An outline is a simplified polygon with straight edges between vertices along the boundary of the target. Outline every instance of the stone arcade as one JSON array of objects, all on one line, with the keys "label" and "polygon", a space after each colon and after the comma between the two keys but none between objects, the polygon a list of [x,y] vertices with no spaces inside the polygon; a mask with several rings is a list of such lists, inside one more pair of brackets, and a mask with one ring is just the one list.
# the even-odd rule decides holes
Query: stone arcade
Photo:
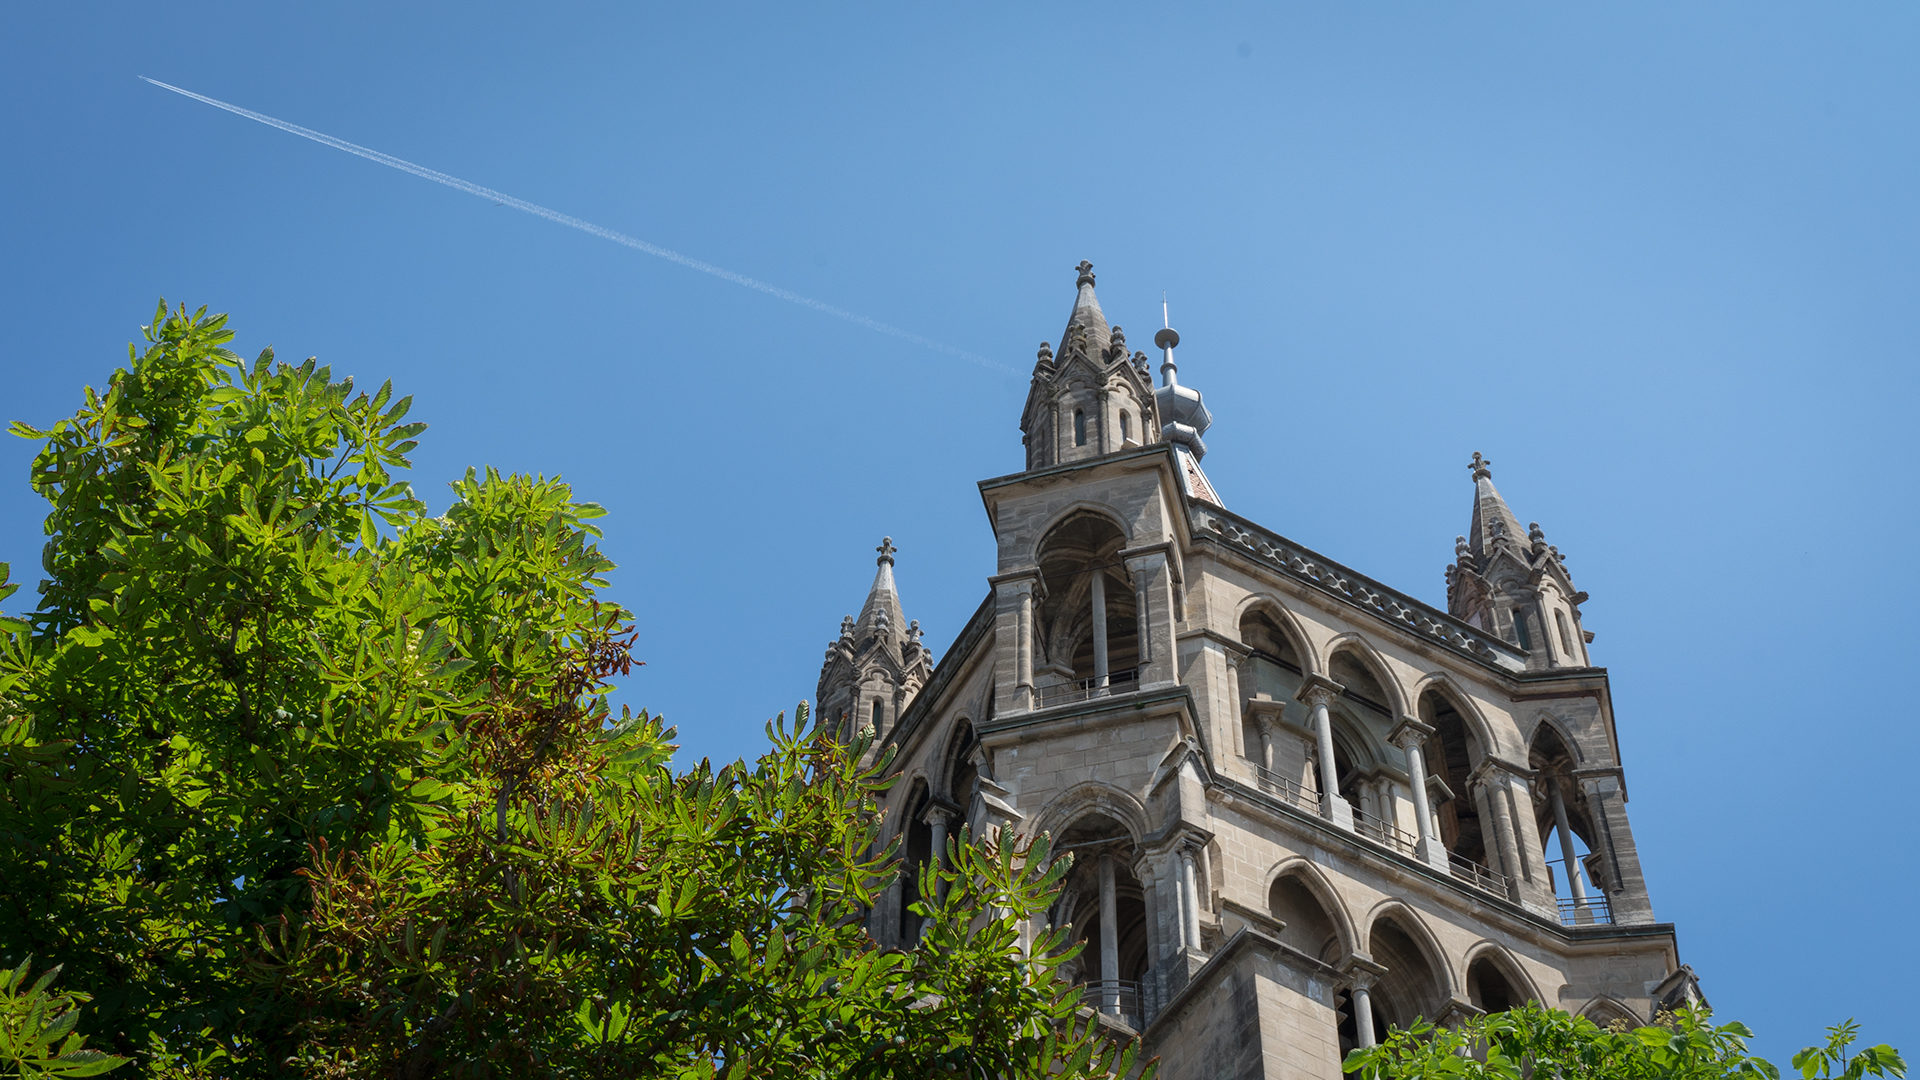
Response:
[{"label": "stone arcade", "polygon": [[[1698,997],[1693,973],[1679,963],[1673,926],[1655,921],[1633,840],[1606,672],[1590,665],[1578,591],[1537,523],[1524,529],[1494,486],[1489,462],[1474,454],[1472,523],[1446,572],[1448,610],[1440,611],[1229,512],[1200,468],[1211,418],[1198,392],[1178,380],[1173,329],[1159,330],[1161,386],[1098,306],[1091,265],[1080,263],[1073,310],[1057,353],[1041,345],[1024,414],[1025,470],[980,483],[999,555],[987,596],[937,666],[899,604],[889,539],[860,617],[845,619],[821,671],[817,717],[844,732],[870,725],[897,754],[885,825],[913,865],[938,856],[962,824],[1049,833],[1075,864],[1050,917],[1087,943],[1072,972],[1101,1021],[1142,1034],[1167,1078],[1339,1076],[1343,1053],[1419,1016],[1444,1022],[1532,999],[1603,1021],[1647,1018],[1656,1007]],[[910,943],[917,933],[910,873],[873,910],[871,930],[885,944]]]}]

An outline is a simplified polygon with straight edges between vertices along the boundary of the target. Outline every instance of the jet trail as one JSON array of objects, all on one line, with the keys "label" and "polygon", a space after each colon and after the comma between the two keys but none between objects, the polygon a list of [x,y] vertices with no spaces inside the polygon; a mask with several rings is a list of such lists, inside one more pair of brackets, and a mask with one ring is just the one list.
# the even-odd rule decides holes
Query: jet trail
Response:
[{"label": "jet trail", "polygon": [[767,295],[825,314],[882,334],[991,369],[1015,375],[1024,374],[1010,366],[772,284],[454,176],[314,130],[141,75],[144,82],[228,112],[444,186],[500,204]]}]

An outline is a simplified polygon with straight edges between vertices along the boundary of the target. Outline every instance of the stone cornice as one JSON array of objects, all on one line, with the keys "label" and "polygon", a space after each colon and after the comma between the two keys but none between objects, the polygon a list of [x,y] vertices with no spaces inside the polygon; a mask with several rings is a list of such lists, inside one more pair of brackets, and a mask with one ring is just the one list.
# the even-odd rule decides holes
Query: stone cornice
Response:
[{"label": "stone cornice", "polygon": [[1190,501],[1188,508],[1193,536],[1211,538],[1299,582],[1426,641],[1438,645],[1502,674],[1516,674],[1526,667],[1526,654],[1511,644],[1218,507]]}]

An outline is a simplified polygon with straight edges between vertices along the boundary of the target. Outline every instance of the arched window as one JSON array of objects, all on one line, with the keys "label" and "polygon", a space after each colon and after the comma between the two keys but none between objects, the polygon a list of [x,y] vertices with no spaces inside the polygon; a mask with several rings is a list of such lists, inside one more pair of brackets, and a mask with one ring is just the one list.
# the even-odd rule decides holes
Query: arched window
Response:
[{"label": "arched window", "polygon": [[1468,970],[1467,979],[1470,1000],[1473,1005],[1488,1013],[1508,1010],[1523,1003],[1523,996],[1489,956],[1481,956],[1473,961]]},{"label": "arched window", "polygon": [[1056,699],[1049,695],[1079,693],[1085,696],[1103,696],[1116,686],[1131,692],[1141,660],[1136,595],[1117,554],[1126,546],[1125,534],[1107,518],[1090,512],[1077,514],[1050,530],[1039,546],[1037,557],[1045,593],[1035,612],[1036,686],[1044,704]]},{"label": "arched window", "polygon": [[[1377,1040],[1388,1028],[1410,1026],[1417,1018],[1438,1016],[1447,1002],[1446,990],[1435,963],[1413,934],[1392,916],[1386,916],[1377,921],[1369,937],[1369,952],[1373,959],[1386,967],[1387,971],[1373,987],[1371,998]],[[1350,1049],[1348,1032],[1342,1032],[1342,1050]],[[1343,1021],[1343,1028],[1352,1029],[1352,1019]]]},{"label": "arched window", "polygon": [[1574,658],[1575,652],[1571,640],[1567,619],[1563,611],[1556,609],[1554,615],[1560,641],[1564,653],[1570,661]]},{"label": "arched window", "polygon": [[[1140,989],[1148,980],[1151,951],[1144,890],[1131,868],[1139,853],[1126,828],[1097,811],[1063,829],[1054,851],[1072,851],[1074,861],[1049,917],[1055,926],[1071,925],[1074,940],[1086,946],[1063,970],[1069,979],[1081,985],[1084,1004],[1125,1021],[1137,1031],[1144,1026],[1145,1011]],[[1102,915],[1110,904],[1113,916],[1111,928],[1103,925]]]},{"label": "arched window", "polygon": [[1130,415],[1126,410],[1122,410],[1119,417],[1120,423],[1120,432],[1123,445],[1130,445],[1132,441]]},{"label": "arched window", "polygon": [[1447,851],[1473,863],[1486,865],[1491,855],[1474,801],[1469,794],[1468,779],[1477,763],[1480,749],[1466,723],[1461,709],[1439,689],[1429,689],[1421,695],[1417,707],[1419,717],[1436,729],[1425,745],[1425,763],[1428,776],[1443,786],[1436,790],[1430,780],[1430,798],[1440,837]]},{"label": "arched window", "polygon": [[870,724],[877,737],[881,732],[882,714],[882,702],[878,697],[871,702]]},{"label": "arched window", "polygon": [[1087,426],[1084,411],[1076,410],[1074,414],[1074,434],[1076,446],[1084,446],[1087,441]]},{"label": "arched window", "polygon": [[1530,651],[1533,647],[1526,617],[1524,610],[1520,608],[1514,608],[1511,614],[1515,638],[1521,649]]}]

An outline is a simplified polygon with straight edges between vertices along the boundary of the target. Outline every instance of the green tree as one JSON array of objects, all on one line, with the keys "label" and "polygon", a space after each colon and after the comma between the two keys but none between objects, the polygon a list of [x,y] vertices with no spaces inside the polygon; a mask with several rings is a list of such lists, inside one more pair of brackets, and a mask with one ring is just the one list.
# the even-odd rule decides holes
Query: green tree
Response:
[{"label": "green tree", "polygon": [[1099,1075],[1132,1067],[1131,1056],[1075,1018],[1073,994],[1016,942],[1021,918],[1045,903],[1063,866],[991,841],[958,843],[944,882],[927,881],[932,932],[913,952],[879,952],[861,931],[860,912],[892,874],[892,851],[875,851],[877,775],[851,750],[777,724],[758,763],[672,770],[670,734],[652,719],[607,707],[611,682],[631,668],[629,615],[601,597],[610,563],[596,548],[595,508],[554,478],[467,473],[444,516],[430,516],[402,477],[421,429],[388,384],[366,394],[317,363],[244,362],[227,350],[225,318],[160,307],[139,351],[69,419],[15,432],[42,442],[31,483],[51,503],[40,605],[0,631],[0,961],[42,956],[95,996],[83,1027],[153,1072],[245,1076],[299,1069],[317,1075],[749,1075]]},{"label": "green tree", "polygon": [[[1659,1017],[1662,1023],[1639,1027],[1600,1027],[1587,1019],[1530,1003],[1523,1007],[1476,1017],[1448,1029],[1423,1022],[1394,1032],[1376,1047],[1352,1050],[1345,1062],[1346,1071],[1365,1080],[1519,1080],[1523,1077],[1551,1076],[1561,1080],[1778,1080],[1779,1070],[1766,1060],[1749,1054],[1746,1045],[1753,1033],[1740,1022],[1715,1025],[1705,1009],[1686,1009]],[[1847,1051],[1859,1032],[1852,1021],[1830,1028],[1828,1044],[1804,1050],[1793,1059],[1804,1080],[1863,1080],[1866,1076],[1902,1078],[1907,1066],[1893,1047],[1878,1045],[1849,1056]]]}]

